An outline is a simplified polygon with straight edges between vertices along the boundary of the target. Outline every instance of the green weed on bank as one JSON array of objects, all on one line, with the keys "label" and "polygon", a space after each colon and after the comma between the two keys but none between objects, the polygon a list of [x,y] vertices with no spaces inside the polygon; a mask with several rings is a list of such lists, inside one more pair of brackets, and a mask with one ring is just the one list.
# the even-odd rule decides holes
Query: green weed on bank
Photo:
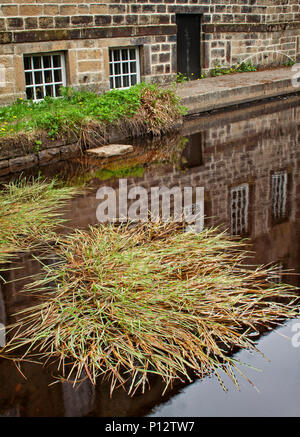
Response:
[{"label": "green weed on bank", "polygon": [[[19,99],[12,105],[0,108],[0,137],[8,136],[23,132],[28,134],[46,130],[49,137],[53,138],[71,133],[78,137],[82,129],[94,123],[106,125],[116,123],[126,119],[131,119],[136,116],[143,107],[143,100],[145,95],[152,98],[151,103],[154,112],[160,100],[164,103],[167,98],[174,111],[174,116],[178,116],[182,109],[179,104],[179,100],[168,90],[161,90],[156,85],[143,83],[124,90],[112,90],[100,95],[87,91],[77,91],[69,87],[61,89],[61,98],[46,97],[42,102],[36,102]],[[157,114],[157,119],[163,119],[164,114]],[[167,105],[163,105],[162,108],[168,109]],[[147,119],[143,122],[147,124]]]}]

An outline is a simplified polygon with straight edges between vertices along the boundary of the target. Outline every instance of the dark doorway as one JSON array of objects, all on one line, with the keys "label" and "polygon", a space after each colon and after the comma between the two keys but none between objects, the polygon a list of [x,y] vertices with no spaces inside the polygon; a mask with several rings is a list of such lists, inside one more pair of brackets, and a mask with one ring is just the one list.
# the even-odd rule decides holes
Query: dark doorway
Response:
[{"label": "dark doorway", "polygon": [[201,73],[200,51],[201,33],[201,15],[197,14],[176,14],[177,34],[177,72],[186,76],[190,79],[198,79]]}]

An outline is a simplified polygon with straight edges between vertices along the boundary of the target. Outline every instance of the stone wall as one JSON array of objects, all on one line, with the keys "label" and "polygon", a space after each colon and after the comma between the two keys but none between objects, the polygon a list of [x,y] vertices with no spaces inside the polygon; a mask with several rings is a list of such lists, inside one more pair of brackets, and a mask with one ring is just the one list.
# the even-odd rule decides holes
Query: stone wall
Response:
[{"label": "stone wall", "polygon": [[63,51],[66,55],[67,66],[67,84],[75,87],[86,86],[99,91],[109,88],[108,47],[138,46],[140,50],[141,64],[141,80],[162,82],[172,80],[177,73],[176,48],[176,13],[197,13],[202,15],[201,67],[204,72],[219,64],[231,65],[252,57],[255,63],[277,64],[286,62],[291,56],[294,60],[300,54],[300,8],[298,0],[169,0],[117,1],[113,0],[106,2],[85,1],[76,3],[68,0],[3,0],[0,7],[0,66],[5,73],[5,83],[0,84],[0,103],[6,103],[18,97],[25,97],[25,88],[23,66],[23,55],[41,52]]}]

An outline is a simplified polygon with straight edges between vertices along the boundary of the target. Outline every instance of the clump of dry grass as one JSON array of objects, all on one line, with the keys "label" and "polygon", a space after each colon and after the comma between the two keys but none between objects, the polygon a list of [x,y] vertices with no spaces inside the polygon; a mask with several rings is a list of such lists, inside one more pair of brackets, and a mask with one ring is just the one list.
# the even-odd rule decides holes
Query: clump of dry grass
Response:
[{"label": "clump of dry grass", "polygon": [[78,191],[74,188],[67,187],[63,188],[55,188],[55,180],[50,183],[43,182],[38,179],[28,180],[24,179],[16,182],[12,182],[4,186],[0,191],[0,264],[7,262],[14,252],[27,250],[31,249],[40,242],[55,238],[54,227],[63,222],[57,209],[63,205],[67,199],[68,199]]},{"label": "clump of dry grass", "polygon": [[154,84],[149,84],[141,88],[140,102],[141,101],[139,110],[131,117],[119,120],[118,127],[124,136],[131,137],[139,137],[143,135],[150,135],[154,137],[159,137],[168,133],[176,131],[182,124],[183,116],[186,112],[186,108],[180,105],[180,100],[173,90],[161,88]]},{"label": "clump of dry grass", "polygon": [[260,267],[250,271],[241,266],[246,254],[240,244],[213,230],[206,230],[198,234],[183,231],[181,225],[172,223],[149,223],[132,227],[97,226],[85,231],[77,231],[61,240],[57,248],[57,255],[64,260],[54,265],[44,267],[44,275],[28,288],[48,297],[46,301],[19,314],[20,320],[14,327],[16,334],[6,348],[7,355],[25,346],[27,351],[23,357],[38,356],[43,360],[57,359],[64,378],[69,379],[76,373],[77,381],[85,371],[93,384],[100,375],[111,379],[111,390],[122,384],[132,395],[139,388],[145,389],[150,374],[161,375],[167,386],[178,378],[190,381],[193,374],[201,378],[214,371],[222,384],[220,371],[225,372],[237,383],[235,373],[241,373],[239,366],[230,354],[234,348],[255,349],[250,333],[261,328],[270,328],[288,318],[297,316],[296,301],[298,297],[291,286],[269,283],[270,270]]},{"label": "clump of dry grass", "polygon": [[182,114],[186,111],[184,107],[179,104],[180,100],[172,90],[165,89],[161,89],[155,86],[149,86],[143,90],[141,97],[142,106],[141,111],[142,118],[147,121],[147,130],[153,135],[160,135],[172,131],[177,124],[182,121]]}]

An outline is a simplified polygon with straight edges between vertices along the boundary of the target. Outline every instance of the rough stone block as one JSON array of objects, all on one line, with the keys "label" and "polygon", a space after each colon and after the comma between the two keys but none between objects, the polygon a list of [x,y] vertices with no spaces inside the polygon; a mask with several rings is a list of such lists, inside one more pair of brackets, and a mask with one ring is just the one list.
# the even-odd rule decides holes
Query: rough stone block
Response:
[{"label": "rough stone block", "polygon": [[110,145],[88,150],[87,149],[86,153],[96,155],[99,157],[103,158],[110,157],[127,154],[133,151],[134,150],[133,146],[129,145],[111,144]]}]

